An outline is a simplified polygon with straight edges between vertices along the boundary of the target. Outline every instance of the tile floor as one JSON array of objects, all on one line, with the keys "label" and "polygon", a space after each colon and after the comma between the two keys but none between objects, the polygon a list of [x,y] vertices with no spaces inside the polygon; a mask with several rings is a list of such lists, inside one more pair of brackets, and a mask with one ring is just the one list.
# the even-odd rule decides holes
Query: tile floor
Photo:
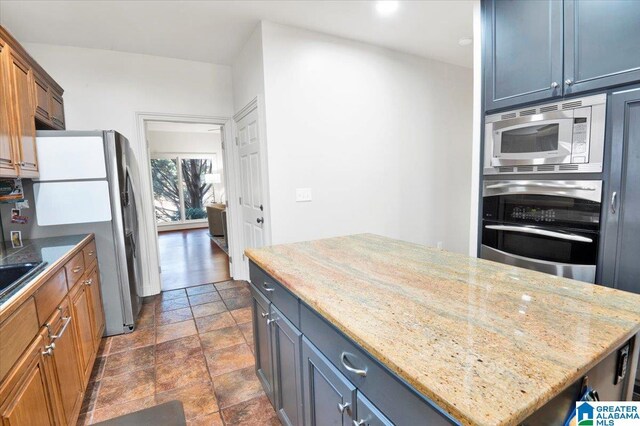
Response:
[{"label": "tile floor", "polygon": [[276,425],[280,424],[254,372],[254,364],[250,294],[247,282],[228,281],[163,292],[160,296],[145,299],[138,322],[137,330],[130,334],[103,339],[77,425],[87,425],[172,400],[182,400],[188,425]]}]

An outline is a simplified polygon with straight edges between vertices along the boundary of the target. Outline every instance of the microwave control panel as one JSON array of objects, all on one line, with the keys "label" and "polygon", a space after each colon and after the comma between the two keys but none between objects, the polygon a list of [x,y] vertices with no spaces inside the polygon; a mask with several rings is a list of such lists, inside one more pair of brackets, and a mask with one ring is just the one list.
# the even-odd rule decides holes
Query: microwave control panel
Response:
[{"label": "microwave control panel", "polygon": [[574,111],[573,128],[572,144],[571,159],[571,163],[589,163],[589,142],[591,107],[577,109]]}]

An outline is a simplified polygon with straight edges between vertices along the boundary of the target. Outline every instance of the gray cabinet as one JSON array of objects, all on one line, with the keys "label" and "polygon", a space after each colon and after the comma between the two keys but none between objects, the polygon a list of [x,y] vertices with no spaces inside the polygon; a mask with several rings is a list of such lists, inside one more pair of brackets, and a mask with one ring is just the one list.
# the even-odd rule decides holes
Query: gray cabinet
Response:
[{"label": "gray cabinet", "polygon": [[274,380],[272,356],[272,331],[270,313],[270,303],[252,284],[251,288],[253,309],[252,308],[253,322],[254,348],[255,360],[255,368],[258,379],[261,381],[264,391],[271,402],[275,407],[274,390]]},{"label": "gray cabinet", "polygon": [[352,418],[356,393],[356,389],[304,336],[302,342],[303,389],[305,405],[305,425],[310,426],[352,426]]},{"label": "gray cabinet", "polygon": [[273,354],[275,403],[277,413],[284,426],[293,426],[303,424],[303,417],[301,355],[301,348],[302,334],[272,303],[271,308],[271,317],[273,321],[273,340],[272,344]]},{"label": "gray cabinet", "polygon": [[393,423],[368,400],[362,393],[357,391],[356,414],[353,426],[393,426]]},{"label": "gray cabinet", "polygon": [[604,210],[605,232],[604,248],[602,252],[602,283],[618,289],[640,293],[640,263],[637,258],[640,251],[640,101],[640,88],[613,93],[610,99],[610,116],[608,134],[610,138],[607,143],[611,145],[611,168],[608,189],[608,204]]},{"label": "gray cabinet", "polygon": [[634,0],[626,1],[592,0],[587,1],[564,0],[564,68],[565,72],[564,85],[564,93],[568,94],[640,81],[640,22],[640,2]]},{"label": "gray cabinet", "polygon": [[521,1],[503,0],[489,0],[484,2],[484,68],[485,110],[492,110],[514,105],[546,99],[562,95],[563,58],[562,25],[563,14],[561,1],[553,0]]}]

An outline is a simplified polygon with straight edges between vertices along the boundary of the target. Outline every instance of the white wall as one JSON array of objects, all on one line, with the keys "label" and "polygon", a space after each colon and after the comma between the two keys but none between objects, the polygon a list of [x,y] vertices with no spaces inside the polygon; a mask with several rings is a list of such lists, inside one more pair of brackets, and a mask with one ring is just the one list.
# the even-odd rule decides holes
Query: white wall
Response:
[{"label": "white wall", "polygon": [[214,185],[216,203],[226,201],[225,194],[225,186],[223,168],[223,156],[220,133],[216,132],[207,133],[195,132],[153,131],[147,131],[147,137],[151,154],[164,154],[168,153],[179,154],[198,154],[215,155],[215,162],[212,172],[220,174],[222,182]]},{"label": "white wall", "polygon": [[[272,229],[272,243],[281,243],[363,232],[371,232],[430,245],[442,240],[444,248],[464,253],[468,252],[472,138],[472,70],[318,33],[268,23],[264,23],[262,32]],[[295,203],[295,188],[312,187],[313,202]]]},{"label": "white wall", "polygon": [[263,62],[262,39],[262,23],[260,23],[245,44],[234,61],[232,66],[233,88],[234,112],[238,112],[258,95],[264,95],[264,75]]},{"label": "white wall", "polygon": [[[233,110],[231,67],[205,63],[112,51],[40,44],[24,43],[25,48],[64,89],[66,127],[70,130],[103,129],[115,129],[125,135],[134,146],[133,152],[143,152],[137,131],[136,112],[206,116],[231,117]],[[155,237],[153,211],[149,203],[144,214],[140,211],[140,221],[147,226],[142,229],[145,238],[140,238],[140,247],[143,258],[155,258],[157,254],[153,241]],[[161,291],[157,273],[146,269],[143,279],[143,296]]]}]

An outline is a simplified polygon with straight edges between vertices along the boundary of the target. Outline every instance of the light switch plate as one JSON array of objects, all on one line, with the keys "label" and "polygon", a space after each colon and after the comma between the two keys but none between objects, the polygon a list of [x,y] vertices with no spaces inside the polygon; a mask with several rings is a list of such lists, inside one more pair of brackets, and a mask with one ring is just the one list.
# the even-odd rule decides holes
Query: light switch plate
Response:
[{"label": "light switch plate", "polygon": [[297,188],[296,191],[296,202],[307,202],[312,201],[312,195],[311,188]]}]

